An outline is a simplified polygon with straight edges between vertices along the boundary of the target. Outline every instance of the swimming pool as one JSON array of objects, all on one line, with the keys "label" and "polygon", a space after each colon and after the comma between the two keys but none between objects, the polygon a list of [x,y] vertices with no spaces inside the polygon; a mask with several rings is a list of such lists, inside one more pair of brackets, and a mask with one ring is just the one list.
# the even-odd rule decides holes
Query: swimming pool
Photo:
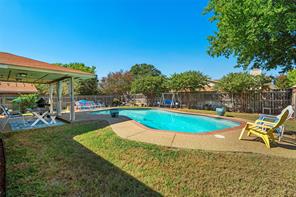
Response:
[{"label": "swimming pool", "polygon": [[[135,120],[135,121],[144,125],[149,128],[158,130],[162,130],[178,132],[195,133],[203,133],[212,132],[217,130],[221,130],[235,127],[240,125],[240,123],[220,118],[216,118],[204,116],[187,114],[171,112],[162,110],[150,109],[119,109],[119,115],[126,116],[131,119]],[[98,114],[102,114],[109,115],[111,110],[102,110],[91,113]]]}]

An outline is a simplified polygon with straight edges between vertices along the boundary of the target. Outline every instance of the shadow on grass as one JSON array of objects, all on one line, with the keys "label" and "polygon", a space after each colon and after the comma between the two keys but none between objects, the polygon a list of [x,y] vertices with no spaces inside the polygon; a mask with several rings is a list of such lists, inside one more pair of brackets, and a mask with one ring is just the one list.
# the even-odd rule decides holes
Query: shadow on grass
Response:
[{"label": "shadow on grass", "polygon": [[[277,142],[272,142],[270,143],[270,147],[273,148],[278,147],[291,150],[296,150],[296,141],[290,138],[284,137],[283,138],[280,142],[275,141]],[[249,141],[254,142],[254,141],[264,144],[263,140],[259,137],[255,137],[250,139],[243,138],[245,139],[240,139],[243,141]]]},{"label": "shadow on grass", "polygon": [[[98,129],[102,129],[108,126],[108,122],[96,121],[87,123],[77,123],[54,128],[49,128],[42,130],[28,131],[17,134],[9,134],[6,138],[8,152],[7,153],[8,166],[7,167],[8,174],[7,175],[8,183],[7,192],[9,196],[22,195],[42,195],[46,193],[47,195],[92,196],[161,196],[161,195],[137,179],[114,165],[110,162],[86,148],[81,144],[74,140],[74,136],[83,135]],[[29,171],[23,168],[27,166],[31,169]],[[35,183],[39,183],[37,187]]]}]

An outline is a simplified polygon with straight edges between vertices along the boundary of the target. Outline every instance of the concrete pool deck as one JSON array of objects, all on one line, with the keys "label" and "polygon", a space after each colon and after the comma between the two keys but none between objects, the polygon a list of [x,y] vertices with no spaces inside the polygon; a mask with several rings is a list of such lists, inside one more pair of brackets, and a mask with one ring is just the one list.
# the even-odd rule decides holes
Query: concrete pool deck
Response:
[{"label": "concrete pool deck", "polygon": [[[97,115],[86,112],[82,112],[77,114],[77,118],[79,121],[88,120],[103,120],[108,122],[115,133],[120,137],[124,139],[153,144],[174,148],[198,149],[202,150],[217,151],[240,152],[248,152],[292,158],[296,158],[296,140],[287,136],[284,137],[281,142],[277,142],[272,145],[271,149],[266,148],[266,147],[262,140],[256,137],[250,137],[244,136],[243,140],[238,140],[242,128],[232,129],[224,131],[205,134],[190,134],[155,130],[150,129],[136,122],[125,117],[112,118],[108,115]],[[233,119],[236,120],[242,121],[242,119]]]}]

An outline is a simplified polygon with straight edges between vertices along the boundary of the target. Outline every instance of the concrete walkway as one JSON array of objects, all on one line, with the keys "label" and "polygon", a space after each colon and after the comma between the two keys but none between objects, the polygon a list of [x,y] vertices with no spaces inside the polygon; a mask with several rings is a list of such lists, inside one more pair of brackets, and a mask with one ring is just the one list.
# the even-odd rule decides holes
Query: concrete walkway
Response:
[{"label": "concrete walkway", "polygon": [[119,136],[124,139],[159,145],[169,147],[179,148],[196,149],[215,151],[247,152],[258,153],[268,155],[272,155],[292,158],[296,158],[296,142],[288,138],[283,137],[282,142],[274,144],[271,149],[266,148],[265,144],[258,138],[244,136],[244,140],[238,140],[241,130],[241,128],[218,132],[211,134],[190,134],[156,130],[153,130],[125,117],[112,118],[108,115],[95,115],[84,112],[83,114],[77,113],[77,119],[82,120],[103,120],[108,121],[114,132]]}]

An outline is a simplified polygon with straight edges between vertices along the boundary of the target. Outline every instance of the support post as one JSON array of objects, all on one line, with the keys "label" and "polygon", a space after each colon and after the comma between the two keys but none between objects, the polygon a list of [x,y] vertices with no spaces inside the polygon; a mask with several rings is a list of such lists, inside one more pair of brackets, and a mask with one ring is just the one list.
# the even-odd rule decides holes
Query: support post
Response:
[{"label": "support post", "polygon": [[53,83],[51,83],[49,87],[49,99],[50,109],[50,113],[53,113]]},{"label": "support post", "polygon": [[57,117],[61,117],[62,115],[62,81],[58,81],[57,84]]},{"label": "support post", "polygon": [[75,106],[74,91],[74,80],[72,76],[70,79],[69,77],[69,85],[70,101],[70,119],[71,123],[73,121],[75,121]]}]

